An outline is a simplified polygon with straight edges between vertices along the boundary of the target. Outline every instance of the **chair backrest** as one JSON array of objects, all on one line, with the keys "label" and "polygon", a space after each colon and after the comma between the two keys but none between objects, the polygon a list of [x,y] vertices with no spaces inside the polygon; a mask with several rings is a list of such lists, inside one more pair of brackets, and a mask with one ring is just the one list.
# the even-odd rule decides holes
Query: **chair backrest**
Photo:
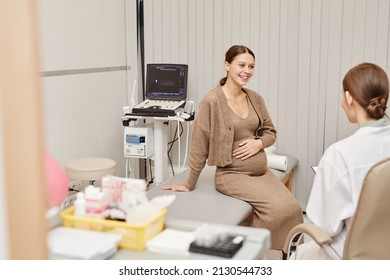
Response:
[{"label": "chair backrest", "polygon": [[390,259],[390,157],[374,165],[368,172],[364,180],[358,204],[350,225],[344,247],[343,259],[363,259],[367,260],[372,259]]}]

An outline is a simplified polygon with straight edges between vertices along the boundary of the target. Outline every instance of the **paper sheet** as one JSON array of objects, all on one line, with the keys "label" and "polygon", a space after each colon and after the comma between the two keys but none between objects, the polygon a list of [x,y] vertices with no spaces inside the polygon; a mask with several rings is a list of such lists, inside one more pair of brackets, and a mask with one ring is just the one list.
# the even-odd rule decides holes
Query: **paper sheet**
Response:
[{"label": "paper sheet", "polygon": [[287,156],[283,156],[270,153],[265,155],[267,155],[267,157],[268,167],[271,168],[283,171],[285,171],[287,170],[288,160]]},{"label": "paper sheet", "polygon": [[88,260],[95,259],[104,259],[108,258],[116,252],[118,244],[122,239],[121,235],[86,230],[74,228],[59,227],[52,230],[48,233],[48,248],[51,259],[84,259]]},{"label": "paper sheet", "polygon": [[157,252],[169,253],[176,254],[188,254],[188,249],[190,244],[195,238],[195,233],[193,232],[182,231],[173,229],[167,228],[160,233],[152,239],[147,242],[146,246],[147,250]]}]

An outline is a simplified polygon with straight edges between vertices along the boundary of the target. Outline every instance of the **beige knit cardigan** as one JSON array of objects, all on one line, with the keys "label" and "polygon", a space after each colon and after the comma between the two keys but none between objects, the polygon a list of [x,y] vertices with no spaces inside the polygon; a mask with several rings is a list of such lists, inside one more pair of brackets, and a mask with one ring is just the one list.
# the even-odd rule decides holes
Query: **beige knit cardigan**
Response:
[{"label": "beige knit cardigan", "polygon": [[[229,106],[221,86],[218,87],[206,93],[199,105],[193,127],[189,160],[190,173],[185,186],[190,190],[194,189],[199,176],[206,163],[211,166],[212,165],[223,167],[233,162],[232,155],[232,151],[234,136],[234,129]],[[259,126],[253,136],[254,139],[262,139],[264,148],[271,146],[276,140],[276,131],[265,105],[263,98],[257,93],[249,89],[243,89],[247,94],[249,100],[259,118]]]}]

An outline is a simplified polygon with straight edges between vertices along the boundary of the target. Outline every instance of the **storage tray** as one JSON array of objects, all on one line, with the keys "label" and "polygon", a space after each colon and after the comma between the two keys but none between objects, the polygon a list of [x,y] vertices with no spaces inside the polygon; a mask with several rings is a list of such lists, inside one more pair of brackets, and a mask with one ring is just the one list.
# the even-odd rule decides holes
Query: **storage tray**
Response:
[{"label": "storage tray", "polygon": [[125,222],[108,220],[95,218],[74,216],[74,205],[62,211],[60,215],[65,227],[76,228],[95,231],[119,234],[123,237],[118,247],[121,248],[136,250],[144,250],[147,241],[163,230],[166,208],[163,208],[158,215],[143,224],[130,224]]}]

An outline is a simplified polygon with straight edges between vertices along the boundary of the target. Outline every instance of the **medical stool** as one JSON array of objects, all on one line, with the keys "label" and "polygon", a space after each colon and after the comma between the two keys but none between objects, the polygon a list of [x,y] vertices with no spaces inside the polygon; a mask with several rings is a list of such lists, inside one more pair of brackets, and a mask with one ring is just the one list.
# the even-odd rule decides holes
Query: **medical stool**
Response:
[{"label": "medical stool", "polygon": [[101,179],[107,175],[116,175],[116,162],[110,159],[106,158],[90,157],[81,158],[69,161],[66,163],[65,170],[68,175],[71,179],[83,181],[89,181],[89,185],[93,185],[95,181]]}]

